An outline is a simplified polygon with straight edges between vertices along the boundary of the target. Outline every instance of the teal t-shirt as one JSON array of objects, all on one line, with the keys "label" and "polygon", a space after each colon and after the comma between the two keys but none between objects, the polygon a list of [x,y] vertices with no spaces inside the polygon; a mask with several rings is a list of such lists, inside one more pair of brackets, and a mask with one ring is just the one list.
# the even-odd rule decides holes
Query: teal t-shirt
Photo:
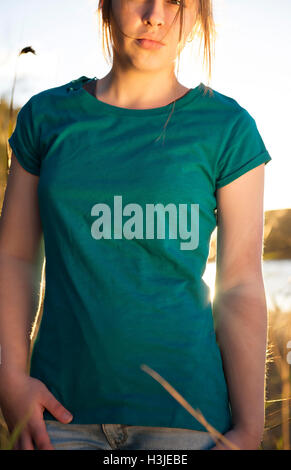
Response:
[{"label": "teal t-shirt", "polygon": [[[39,178],[38,193],[46,259],[44,304],[42,320],[32,353],[30,375],[43,381],[54,395],[73,415],[72,424],[117,423],[132,425],[185,428],[202,431],[206,430],[164,387],[140,366],[145,364],[159,374],[183,396],[194,409],[199,409],[210,424],[223,434],[232,427],[231,410],[220,350],[216,340],[209,286],[202,279],[208,258],[210,237],[216,226],[216,190],[257,166],[271,160],[253,118],[237,101],[214,90],[211,96],[202,82],[173,104],[151,109],[131,109],[114,106],[97,99],[82,87],[84,82],[97,79],[83,76],[66,84],[45,90],[32,96],[20,110],[15,130],[8,141],[22,167]],[[43,418],[56,420],[46,409]]]}]

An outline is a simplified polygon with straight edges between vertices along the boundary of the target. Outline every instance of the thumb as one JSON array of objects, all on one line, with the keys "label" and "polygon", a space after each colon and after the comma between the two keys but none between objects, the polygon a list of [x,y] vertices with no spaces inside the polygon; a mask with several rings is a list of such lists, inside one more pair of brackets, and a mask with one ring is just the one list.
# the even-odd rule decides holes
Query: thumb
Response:
[{"label": "thumb", "polygon": [[59,402],[49,390],[47,390],[43,401],[43,404],[48,411],[58,420],[62,422],[67,423],[71,421],[73,417],[71,413]]}]

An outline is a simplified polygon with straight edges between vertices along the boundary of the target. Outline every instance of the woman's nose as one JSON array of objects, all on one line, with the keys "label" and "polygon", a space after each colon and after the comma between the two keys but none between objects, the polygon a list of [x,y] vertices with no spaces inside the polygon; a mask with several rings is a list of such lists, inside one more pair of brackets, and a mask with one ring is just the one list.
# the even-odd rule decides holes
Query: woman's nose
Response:
[{"label": "woman's nose", "polygon": [[145,24],[149,24],[152,26],[161,26],[165,24],[165,9],[164,0],[152,0],[148,2],[147,3],[143,17],[143,21]]}]

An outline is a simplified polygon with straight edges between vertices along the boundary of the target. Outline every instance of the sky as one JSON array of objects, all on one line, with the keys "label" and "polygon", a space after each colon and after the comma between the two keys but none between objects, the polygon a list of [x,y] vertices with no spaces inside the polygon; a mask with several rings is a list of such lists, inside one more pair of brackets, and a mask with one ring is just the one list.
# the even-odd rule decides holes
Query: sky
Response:
[{"label": "sky", "polygon": [[[265,210],[291,208],[291,152],[289,143],[291,98],[291,57],[288,46],[291,42],[291,0],[213,0],[213,10],[217,33],[211,83],[208,84],[215,90],[234,99],[249,112],[255,120],[266,147],[273,159],[265,166]],[[0,26],[0,96],[6,97],[9,101],[15,69],[17,76],[14,98],[15,105],[21,106],[34,94],[45,89],[64,84],[83,75],[101,78],[107,74],[111,68],[102,55],[101,39],[96,11],[98,0],[0,0],[1,11]],[[206,69],[202,66],[202,58],[194,44],[194,49],[187,46],[181,57],[179,80],[185,87],[196,87],[200,82],[207,83]],[[36,55],[28,54],[17,57],[18,52],[25,46],[30,46],[36,51]]]}]

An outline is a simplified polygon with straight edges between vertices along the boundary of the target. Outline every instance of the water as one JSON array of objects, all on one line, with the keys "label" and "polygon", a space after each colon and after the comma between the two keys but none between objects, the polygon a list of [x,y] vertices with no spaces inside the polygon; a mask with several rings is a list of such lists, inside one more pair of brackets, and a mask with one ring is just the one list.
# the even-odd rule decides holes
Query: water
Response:
[{"label": "water", "polygon": [[[274,308],[275,303],[280,308],[283,313],[291,313],[291,259],[285,260],[273,260],[263,261],[263,273],[267,304],[270,309]],[[213,299],[214,293],[215,271],[215,262],[213,263],[208,263],[203,278],[208,285],[211,293],[211,299]]]}]

